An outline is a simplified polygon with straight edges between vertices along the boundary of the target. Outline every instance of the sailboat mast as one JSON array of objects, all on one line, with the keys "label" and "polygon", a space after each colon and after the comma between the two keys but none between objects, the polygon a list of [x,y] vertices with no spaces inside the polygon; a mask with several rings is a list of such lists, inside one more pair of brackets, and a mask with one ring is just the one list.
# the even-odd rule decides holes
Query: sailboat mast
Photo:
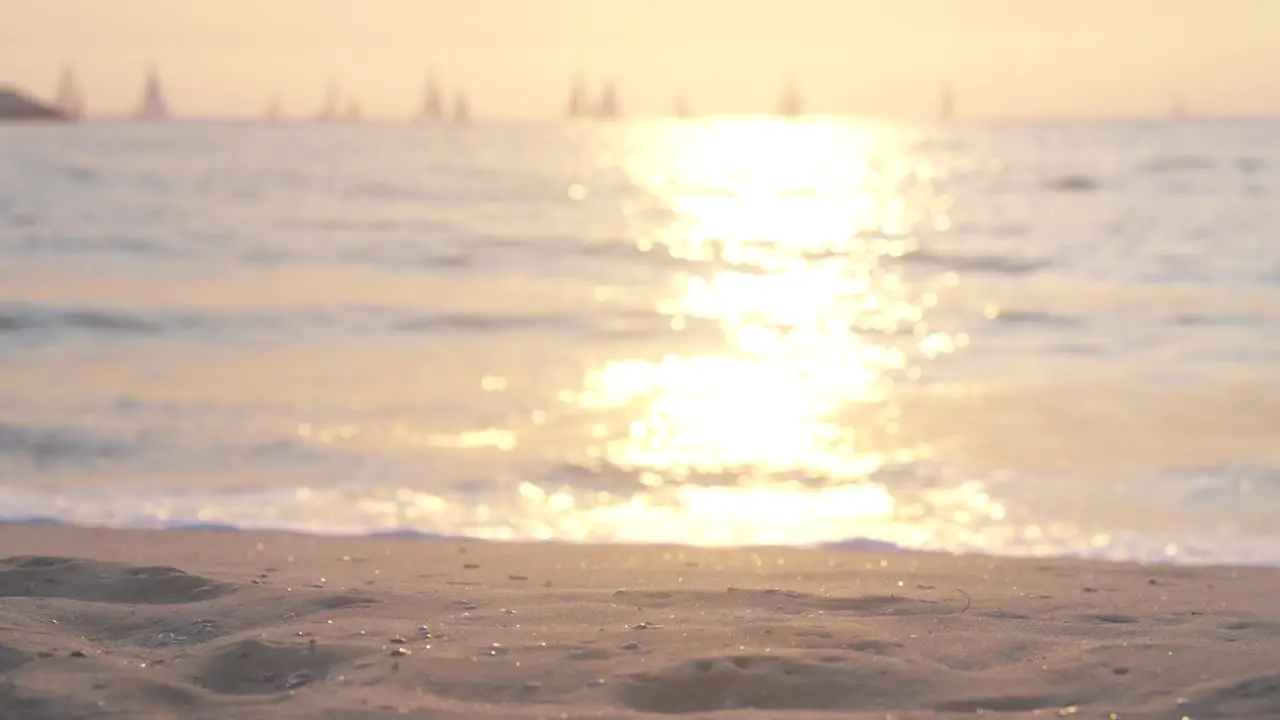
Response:
[{"label": "sailboat mast", "polygon": [[137,118],[141,120],[161,120],[167,118],[169,112],[167,100],[165,98],[157,70],[153,66],[148,72],[141,101],[137,113]]},{"label": "sailboat mast", "polygon": [[794,79],[789,79],[786,83],[778,112],[781,115],[787,117],[796,117],[802,114],[801,102],[798,89]]},{"label": "sailboat mast", "polygon": [[567,115],[572,118],[577,118],[582,117],[587,114],[587,106],[585,83],[580,73],[574,80],[571,89],[567,110]]},{"label": "sailboat mast", "polygon": [[609,83],[604,87],[597,112],[597,116],[603,118],[614,118],[618,116],[619,112],[616,87],[613,83]]},{"label": "sailboat mast", "polygon": [[70,66],[64,66],[60,74],[56,95],[56,104],[59,110],[69,119],[78,119],[83,116],[85,103],[82,90],[74,73]]},{"label": "sailboat mast", "polygon": [[279,92],[270,96],[267,103],[265,113],[266,119],[273,121],[278,120],[281,115],[281,100]]},{"label": "sailboat mast", "polygon": [[332,121],[337,119],[340,111],[341,93],[336,81],[331,80],[326,89],[324,100],[318,115],[318,119],[322,121]]},{"label": "sailboat mast", "polygon": [[443,115],[443,104],[440,87],[435,74],[429,75],[425,86],[423,99],[422,114],[423,119],[430,120],[439,120]]},{"label": "sailboat mast", "polygon": [[470,121],[470,108],[467,96],[460,91],[455,94],[454,100],[453,121],[459,123],[466,123]]},{"label": "sailboat mast", "polygon": [[674,115],[679,118],[686,118],[690,116],[690,111],[686,96],[683,92],[678,92],[675,98],[673,110]]}]

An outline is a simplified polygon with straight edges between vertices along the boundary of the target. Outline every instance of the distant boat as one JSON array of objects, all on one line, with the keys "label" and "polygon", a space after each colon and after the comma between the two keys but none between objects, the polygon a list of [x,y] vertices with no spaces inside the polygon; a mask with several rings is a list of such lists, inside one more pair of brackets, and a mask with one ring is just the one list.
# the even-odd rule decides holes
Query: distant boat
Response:
[{"label": "distant boat", "polygon": [[607,84],[603,89],[600,101],[596,111],[596,116],[600,118],[615,118],[619,116],[620,112],[618,102],[616,89],[613,84]]},{"label": "distant boat", "polygon": [[566,115],[570,118],[594,118],[599,119],[619,117],[621,113],[618,99],[618,95],[615,85],[611,83],[605,85],[597,102],[593,104],[588,98],[586,86],[582,78],[578,75],[571,89],[569,101],[566,110]]},{"label": "distant boat", "polygon": [[691,116],[691,112],[684,94],[682,93],[678,93],[673,104],[673,113],[675,117],[682,118],[687,118]]},{"label": "distant boat", "polygon": [[803,114],[803,107],[796,84],[792,81],[788,81],[778,107],[777,114],[786,117],[797,117]]},{"label": "distant boat", "polygon": [[357,100],[350,100],[347,104],[343,118],[348,122],[360,122],[363,118],[363,114],[361,106]]},{"label": "distant boat", "polygon": [[79,119],[83,117],[85,110],[85,99],[76,75],[71,68],[68,66],[63,68],[59,76],[55,98],[55,106],[67,119]]},{"label": "distant boat", "polygon": [[460,123],[464,124],[470,122],[471,114],[469,103],[465,94],[460,92],[455,95],[454,102],[452,120],[456,123]]},{"label": "distant boat", "polygon": [[1174,120],[1179,120],[1187,118],[1187,111],[1182,97],[1179,93],[1175,94],[1171,102],[1170,113],[1170,118]]},{"label": "distant boat", "polygon": [[330,122],[339,119],[340,114],[341,92],[336,82],[331,81],[327,87],[325,97],[322,106],[316,117],[319,121]]},{"label": "distant boat", "polygon": [[953,121],[955,109],[955,100],[952,88],[950,83],[945,83],[942,88],[939,104],[939,120],[944,123],[949,123]]},{"label": "distant boat", "polygon": [[163,91],[158,73],[153,67],[148,72],[141,101],[135,113],[135,119],[145,121],[156,121],[168,119],[170,112],[168,102]]},{"label": "distant boat", "polygon": [[590,114],[588,106],[587,95],[584,80],[579,76],[575,80],[571,89],[570,96],[566,110],[567,116],[571,118],[581,118]]},{"label": "distant boat", "polygon": [[432,75],[428,79],[424,92],[423,103],[421,114],[422,119],[426,120],[435,121],[440,120],[443,116],[444,111],[443,106],[442,94],[436,77]]},{"label": "distant boat", "polygon": [[274,94],[269,98],[264,112],[264,116],[267,120],[274,121],[279,120],[282,114],[281,105],[281,100],[279,94]]}]

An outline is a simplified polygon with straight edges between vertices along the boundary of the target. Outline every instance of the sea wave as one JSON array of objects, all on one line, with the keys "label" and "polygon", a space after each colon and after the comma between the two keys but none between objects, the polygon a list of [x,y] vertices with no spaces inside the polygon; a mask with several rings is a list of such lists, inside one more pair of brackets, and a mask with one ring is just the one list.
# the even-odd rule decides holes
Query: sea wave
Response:
[{"label": "sea wave", "polygon": [[1100,179],[1086,174],[1069,173],[1046,179],[1043,186],[1050,191],[1066,193],[1082,193],[1091,192],[1102,188],[1102,183]]},{"label": "sea wave", "polygon": [[178,314],[166,313],[149,316],[139,313],[80,307],[62,307],[25,303],[0,303],[0,333],[15,333],[62,329],[76,330],[107,334],[126,335],[153,335],[176,329],[189,328],[199,324],[199,318]]},{"label": "sea wave", "polygon": [[1002,276],[1023,276],[1032,274],[1051,267],[1053,263],[1049,258],[1032,256],[1028,257],[1017,257],[997,254],[967,253],[938,249],[922,248],[904,255],[899,259],[911,264],[925,265],[958,272],[978,273]]},{"label": "sea wave", "polygon": [[[254,466],[259,469],[311,467],[322,464],[337,466],[339,457],[325,446],[306,443],[290,435],[219,441],[180,436],[177,422],[173,431],[167,431],[157,426],[110,430],[90,425],[24,424],[0,421],[0,466],[16,477],[25,473],[59,470],[82,472],[129,474],[130,469],[146,468],[151,471],[170,469],[176,471],[191,467],[214,468],[231,463]],[[117,415],[128,414],[117,404]]]},{"label": "sea wave", "polygon": [[159,239],[125,235],[101,235],[49,236],[42,234],[9,241],[7,251],[31,255],[119,255],[128,257],[177,259],[194,257],[200,254],[200,250]]},{"label": "sea wave", "polygon": [[[670,334],[672,319],[656,310],[619,308],[611,312],[573,313],[492,313],[416,312],[377,306],[347,306],[295,310],[263,309],[240,312],[219,312],[208,310],[176,310],[154,311],[9,302],[0,304],[0,339],[21,340],[26,336],[47,337],[67,334],[121,340],[154,338],[198,340],[202,337],[218,341],[242,334],[315,330],[408,333],[476,333],[480,334],[541,332],[570,333],[589,338],[652,337]],[[686,317],[683,331],[713,330],[714,323]]]},{"label": "sea wave", "polygon": [[136,449],[136,442],[116,435],[83,428],[52,426],[34,426],[0,422],[0,457],[13,457],[44,465],[55,463],[81,463],[107,459],[118,459],[132,454]]},{"label": "sea wave", "polygon": [[315,535],[420,538],[465,538],[493,541],[544,541],[603,544],[673,544],[710,547],[810,547],[883,553],[918,551],[1017,557],[1063,557],[1163,563],[1280,565],[1274,536],[1235,534],[1211,526],[1186,528],[1172,535],[1120,529],[1102,533],[1062,522],[1038,524],[1001,518],[980,522],[960,518],[959,507],[876,509],[877,497],[886,491],[873,482],[861,481],[832,486],[803,488],[798,485],[689,487],[663,499],[649,492],[594,494],[593,499],[526,483],[515,484],[504,497],[452,497],[394,485],[358,483],[326,487],[159,488],[153,485],[130,492],[127,488],[60,490],[0,485],[0,522],[140,529],[197,529],[236,532],[292,532]]},{"label": "sea wave", "polygon": [[991,320],[997,324],[1020,325],[1061,328],[1076,328],[1087,324],[1087,319],[1083,317],[1047,311],[1041,311],[1006,309],[1001,309]]},{"label": "sea wave", "polygon": [[[1112,537],[1106,546],[1099,547],[1086,544],[1055,543],[1050,539],[1014,546],[994,547],[988,543],[951,546],[888,541],[875,537],[848,536],[838,540],[790,543],[771,541],[709,544],[683,541],[679,538],[645,539],[630,535],[583,537],[564,537],[551,533],[524,535],[502,527],[480,532],[446,532],[414,527],[390,527],[372,528],[355,525],[318,526],[312,523],[261,520],[240,522],[202,519],[200,512],[192,516],[166,517],[162,513],[87,517],[82,512],[68,519],[56,509],[34,509],[30,512],[17,511],[0,514],[0,524],[55,526],[160,531],[188,531],[242,533],[292,533],[322,537],[356,537],[419,540],[465,540],[489,542],[537,542],[616,545],[647,545],[652,544],[731,548],[792,547],[888,555],[921,552],[998,557],[1053,558],[1182,565],[1219,565],[1280,567],[1280,555],[1276,552],[1274,539],[1220,538],[1210,532],[1202,533],[1198,542],[1175,543],[1167,539],[1134,534]],[[1175,544],[1178,553],[1170,552]]]},{"label": "sea wave", "polygon": [[1139,172],[1153,174],[1198,173],[1208,172],[1215,169],[1218,161],[1215,157],[1185,154],[1170,154],[1153,157],[1140,164],[1138,168]]}]

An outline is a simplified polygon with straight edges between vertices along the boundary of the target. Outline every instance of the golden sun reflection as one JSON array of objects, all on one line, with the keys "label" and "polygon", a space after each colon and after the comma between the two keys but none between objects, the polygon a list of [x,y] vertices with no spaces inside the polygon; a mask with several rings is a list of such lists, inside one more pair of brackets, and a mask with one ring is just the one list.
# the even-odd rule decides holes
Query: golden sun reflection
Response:
[{"label": "golden sun reflection", "polygon": [[[689,271],[672,278],[672,293],[655,304],[677,333],[693,318],[716,323],[724,339],[718,351],[701,355],[669,354],[659,360],[617,359],[592,370],[574,401],[583,410],[633,412],[624,435],[601,439],[589,453],[597,460],[642,474],[644,488],[631,504],[675,503],[687,522],[679,522],[687,542],[801,542],[805,524],[892,518],[897,510],[892,494],[868,478],[888,462],[914,459],[867,442],[865,429],[839,420],[850,404],[893,404],[893,386],[908,377],[912,363],[956,349],[949,336],[920,332],[933,298],[907,287],[888,262],[912,250],[911,229],[924,213],[899,191],[903,169],[873,131],[844,124],[736,121],[691,129],[653,130],[670,134],[640,145],[652,151],[635,154],[626,168],[634,182],[660,198],[677,218],[669,225],[637,240],[637,248],[686,260]],[[779,524],[779,512],[798,516]]]},{"label": "golden sun reflection", "polygon": [[[295,429],[299,440],[404,458],[422,476],[469,478],[434,493],[403,488],[370,490],[360,508],[384,527],[414,526],[478,537],[689,543],[699,545],[800,544],[858,538],[921,548],[985,547],[1005,543],[1004,504],[980,483],[934,473],[951,449],[956,422],[932,421],[933,389],[920,381],[922,368],[964,348],[968,338],[947,331],[942,296],[959,281],[946,267],[926,279],[903,272],[917,248],[916,233],[937,233],[936,169],[894,130],[836,122],[733,120],[612,126],[600,141],[608,152],[598,159],[600,184],[590,174],[567,185],[575,213],[581,206],[626,220],[625,241],[591,257],[606,257],[604,276],[591,274],[557,312],[626,329],[617,335],[534,335],[529,355],[460,363],[432,357],[436,386],[467,387],[475,415],[465,426],[451,427],[449,411],[357,425],[308,422]],[[504,489],[494,497],[475,490],[495,481]]]}]

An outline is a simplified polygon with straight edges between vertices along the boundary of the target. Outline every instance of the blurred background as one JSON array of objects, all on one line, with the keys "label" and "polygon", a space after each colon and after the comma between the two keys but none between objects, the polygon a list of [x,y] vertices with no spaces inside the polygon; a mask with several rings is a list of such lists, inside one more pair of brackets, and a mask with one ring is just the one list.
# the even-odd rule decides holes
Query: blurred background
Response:
[{"label": "blurred background", "polygon": [[8,520],[151,527],[185,526],[716,545],[821,544],[1195,562],[1276,563],[1280,501],[1280,344],[1280,120],[1280,58],[1268,35],[1280,6],[1252,1],[968,2],[568,0],[187,2],[51,0],[0,5],[0,158],[0,515]]}]

